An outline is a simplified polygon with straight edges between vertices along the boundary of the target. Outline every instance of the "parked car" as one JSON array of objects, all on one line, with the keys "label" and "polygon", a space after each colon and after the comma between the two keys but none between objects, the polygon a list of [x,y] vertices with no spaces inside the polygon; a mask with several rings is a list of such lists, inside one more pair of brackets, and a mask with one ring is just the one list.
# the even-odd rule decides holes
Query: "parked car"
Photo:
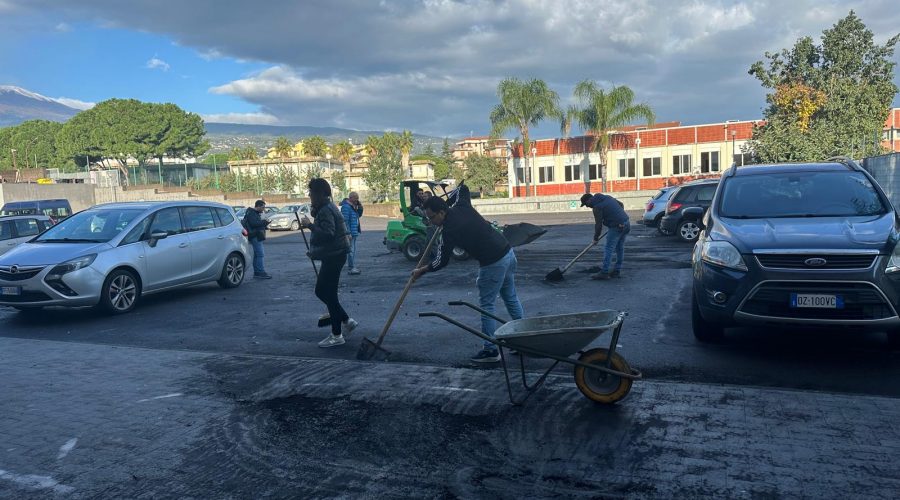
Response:
[{"label": "parked car", "polygon": [[649,227],[656,227],[660,233],[665,234],[661,226],[661,220],[664,215],[668,200],[671,195],[677,188],[676,186],[663,188],[647,202],[643,216],[643,224]]},{"label": "parked car", "polygon": [[0,217],[0,256],[14,247],[31,239],[53,225],[51,218],[44,215],[18,215],[16,216],[4,216]]},{"label": "parked car", "polygon": [[[260,215],[263,220],[267,220],[279,211],[279,208],[274,206],[269,206],[267,205],[264,210]],[[238,210],[236,210],[235,215],[239,220],[243,220],[246,213],[247,207],[242,207]]]},{"label": "parked car", "polygon": [[229,207],[218,203],[178,201],[179,202],[119,203],[99,205],[78,213],[52,227],[33,239],[14,248],[0,257],[0,304],[30,311],[45,306],[98,306],[113,314],[130,313],[144,295],[215,281],[224,288],[237,287],[242,283],[247,262],[251,260],[252,252],[242,227]]},{"label": "parked car", "polygon": [[64,199],[48,199],[46,200],[38,200],[11,202],[4,204],[0,211],[0,216],[17,215],[45,215],[53,219],[54,223],[66,218],[72,214],[72,209],[68,200]]},{"label": "parked car", "polygon": [[697,219],[689,217],[684,217],[683,212],[686,208],[699,207],[706,210],[710,205],[720,179],[708,179],[685,184],[677,188],[669,197],[664,215],[661,220],[660,224],[664,234],[673,234],[685,242],[692,242],[696,241],[700,233]]},{"label": "parked car", "polygon": [[803,325],[817,327],[855,327],[886,331],[893,346],[900,344],[900,246],[897,241],[900,219],[885,194],[870,175],[851,160],[836,159],[825,163],[758,165],[732,168],[723,176],[714,200],[702,224],[704,228],[693,254],[692,322],[694,335],[702,342],[721,339],[725,327],[737,325]]},{"label": "parked car", "polygon": [[295,231],[299,230],[300,226],[298,220],[298,216],[301,220],[305,215],[309,217],[310,211],[310,204],[300,204],[298,205],[290,205],[282,207],[279,211],[268,218],[270,222],[268,229],[273,230],[288,230]]}]

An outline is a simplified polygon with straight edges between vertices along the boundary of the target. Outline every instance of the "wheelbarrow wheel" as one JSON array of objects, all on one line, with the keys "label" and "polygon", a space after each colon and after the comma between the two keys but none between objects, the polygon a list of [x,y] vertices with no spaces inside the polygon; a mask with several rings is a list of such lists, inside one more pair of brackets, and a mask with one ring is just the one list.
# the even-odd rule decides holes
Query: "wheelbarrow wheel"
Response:
[{"label": "wheelbarrow wheel", "polygon": [[[574,371],[576,385],[583,395],[595,402],[605,404],[612,404],[624,398],[630,391],[633,381],[630,379],[608,374],[600,370],[589,369],[576,365]],[[579,357],[579,361],[588,364],[604,365],[608,357],[608,350],[604,348],[596,348],[585,352]],[[613,356],[610,368],[623,373],[631,373],[631,369],[623,357],[617,353]]]}]

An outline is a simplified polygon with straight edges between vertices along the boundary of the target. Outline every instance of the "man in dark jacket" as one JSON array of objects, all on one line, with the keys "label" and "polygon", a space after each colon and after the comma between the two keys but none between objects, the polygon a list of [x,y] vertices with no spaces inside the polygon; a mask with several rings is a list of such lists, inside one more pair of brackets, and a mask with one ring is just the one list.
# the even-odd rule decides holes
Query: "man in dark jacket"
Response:
[{"label": "man in dark jacket", "polygon": [[[492,314],[495,310],[495,302],[498,296],[502,297],[508,312],[512,319],[524,318],[524,311],[516,293],[514,276],[517,265],[515,253],[502,234],[493,228],[472,206],[468,187],[462,184],[457,191],[456,203],[450,208],[444,200],[436,196],[430,198],[424,203],[425,214],[433,225],[442,227],[442,243],[430,265],[414,269],[413,274],[416,279],[428,272],[435,272],[448,264],[454,247],[459,247],[468,252],[480,265],[477,281],[480,307]],[[479,363],[500,361],[498,347],[485,340],[483,349],[470,359]],[[482,333],[493,338],[497,323],[492,318],[482,315]]]},{"label": "man in dark jacket", "polygon": [[242,223],[248,232],[248,239],[254,251],[253,264],[254,274],[254,278],[261,279],[270,279],[273,277],[265,271],[264,264],[264,253],[262,241],[266,240],[266,231],[269,221],[262,219],[260,214],[265,210],[266,203],[262,200],[257,200],[252,208],[248,206]]},{"label": "man in dark jacket", "polygon": [[[602,226],[606,225],[608,229],[606,240],[603,262],[600,273],[590,276],[596,280],[606,280],[620,277],[624,256],[624,244],[626,236],[630,231],[630,224],[628,216],[624,209],[623,204],[611,196],[600,194],[593,195],[586,193],[581,198],[581,206],[586,206],[592,209],[595,222],[594,240],[598,241],[602,234]],[[616,254],[616,262],[614,270],[610,273],[610,268],[613,252]]]}]

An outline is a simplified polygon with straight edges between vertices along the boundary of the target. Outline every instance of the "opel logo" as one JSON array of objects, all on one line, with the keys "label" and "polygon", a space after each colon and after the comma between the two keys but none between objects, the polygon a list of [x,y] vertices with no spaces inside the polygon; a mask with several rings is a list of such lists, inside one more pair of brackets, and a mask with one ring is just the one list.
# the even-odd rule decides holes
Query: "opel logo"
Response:
[{"label": "opel logo", "polygon": [[827,259],[817,257],[813,258],[805,259],[804,264],[811,267],[819,267],[823,266],[827,263]]},{"label": "opel logo", "polygon": [[13,265],[12,267],[11,265],[9,272],[12,274],[17,274],[19,270],[19,266],[17,265]]}]

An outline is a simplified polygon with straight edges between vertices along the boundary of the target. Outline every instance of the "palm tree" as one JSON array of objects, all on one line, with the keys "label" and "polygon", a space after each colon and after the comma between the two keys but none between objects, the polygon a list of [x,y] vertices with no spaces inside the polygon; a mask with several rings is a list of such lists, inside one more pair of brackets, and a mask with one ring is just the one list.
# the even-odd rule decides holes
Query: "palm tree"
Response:
[{"label": "palm tree", "polygon": [[[655,115],[649,106],[645,104],[634,104],[634,92],[627,86],[615,86],[607,92],[593,81],[585,80],[577,84],[574,91],[574,96],[578,104],[578,108],[574,115],[577,122],[585,132],[596,136],[594,150],[599,153],[601,172],[605,170],[606,162],[605,153],[609,146],[609,132],[626,125],[639,118],[646,120],[648,125],[652,125],[655,120]],[[606,176],[602,175],[603,190],[606,191]]]},{"label": "palm tree", "polygon": [[547,86],[543,80],[535,79],[525,82],[521,81],[516,78],[506,78],[498,84],[497,94],[500,101],[493,109],[490,116],[492,127],[491,137],[496,138],[511,128],[517,129],[521,135],[523,146],[523,156],[525,169],[526,195],[528,191],[531,178],[528,162],[528,154],[530,147],[529,127],[537,124],[545,118],[557,118],[561,117],[558,94]]},{"label": "palm tree", "polygon": [[315,135],[305,139],[303,142],[303,149],[306,156],[317,158],[325,156],[328,146],[325,140],[321,136]]},{"label": "palm tree", "polygon": [[399,145],[401,152],[401,164],[405,172],[408,172],[409,177],[412,177],[412,172],[409,163],[410,155],[413,145],[413,133],[405,129],[399,137]]},{"label": "palm tree", "polygon": [[353,146],[348,141],[344,140],[332,145],[332,153],[335,157],[335,158],[344,163],[346,169],[349,170],[349,165],[353,151]]},{"label": "palm tree", "polygon": [[289,157],[292,150],[293,146],[289,140],[285,137],[278,137],[275,141],[273,145],[273,149],[276,155],[281,158],[285,158]]}]

